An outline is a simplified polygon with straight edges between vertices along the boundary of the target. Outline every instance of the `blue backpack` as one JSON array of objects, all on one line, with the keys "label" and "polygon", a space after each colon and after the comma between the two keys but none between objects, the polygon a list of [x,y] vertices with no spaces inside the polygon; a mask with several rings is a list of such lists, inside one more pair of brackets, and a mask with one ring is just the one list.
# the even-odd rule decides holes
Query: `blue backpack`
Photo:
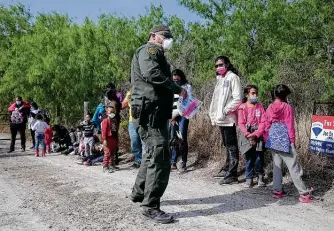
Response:
[{"label": "blue backpack", "polygon": [[287,126],[283,123],[276,122],[271,125],[271,126],[269,130],[268,137],[266,143],[266,148],[286,153],[290,153],[291,149],[290,139],[289,136]]}]

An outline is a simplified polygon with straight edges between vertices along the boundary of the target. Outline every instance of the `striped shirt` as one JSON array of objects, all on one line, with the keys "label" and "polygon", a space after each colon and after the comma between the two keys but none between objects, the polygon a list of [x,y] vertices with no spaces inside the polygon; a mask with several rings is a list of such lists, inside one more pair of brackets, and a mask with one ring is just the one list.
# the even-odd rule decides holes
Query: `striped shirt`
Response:
[{"label": "striped shirt", "polygon": [[92,137],[94,134],[94,124],[90,122],[85,121],[83,122],[83,126],[84,136],[87,137]]}]

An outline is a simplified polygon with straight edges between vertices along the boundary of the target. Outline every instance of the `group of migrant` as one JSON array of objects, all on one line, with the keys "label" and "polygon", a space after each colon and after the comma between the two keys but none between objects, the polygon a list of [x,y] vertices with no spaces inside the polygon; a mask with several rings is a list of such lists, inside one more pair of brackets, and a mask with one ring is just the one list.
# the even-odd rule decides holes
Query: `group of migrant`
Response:
[{"label": "group of migrant", "polygon": [[[53,126],[54,134],[53,143],[52,148],[53,152],[60,152],[65,155],[79,155],[77,164],[83,164],[87,166],[96,165],[101,165],[103,161],[103,145],[100,139],[101,129],[101,121],[107,117],[104,105],[112,100],[116,101],[118,106],[121,107],[121,103],[123,99],[123,97],[121,93],[115,90],[115,84],[109,83],[104,91],[104,96],[102,102],[97,107],[94,114],[89,113],[85,116],[85,120],[80,122],[76,127],[72,127],[68,129],[64,126],[59,124]],[[87,141],[86,132],[92,132],[92,135],[88,143]],[[115,156],[115,163],[118,164],[118,147],[117,152]],[[116,119],[120,121],[120,115],[116,113]],[[94,129],[89,128],[93,125]],[[121,110],[118,108],[118,112]]]}]

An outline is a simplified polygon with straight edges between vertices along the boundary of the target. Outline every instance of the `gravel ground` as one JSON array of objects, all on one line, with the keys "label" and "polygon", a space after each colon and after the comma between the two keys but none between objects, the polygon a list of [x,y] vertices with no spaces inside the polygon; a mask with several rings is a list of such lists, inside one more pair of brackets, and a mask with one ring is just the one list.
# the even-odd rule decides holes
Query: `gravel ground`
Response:
[{"label": "gravel ground", "polygon": [[[167,212],[174,213],[177,219],[175,223],[167,225],[161,225],[153,223],[146,219],[140,214],[141,210],[138,204],[133,204],[127,197],[130,193],[137,171],[129,169],[127,165],[123,165],[121,170],[113,174],[103,174],[101,166],[88,167],[75,164],[75,156],[65,156],[57,154],[51,154],[44,158],[37,158],[29,151],[23,153],[19,151],[10,154],[6,153],[10,141],[0,140],[0,147],[0,220],[0,230],[146,230],[242,230],[283,230],[305,231],[309,230],[330,231],[334,230],[334,212],[329,202],[333,201],[332,190],[324,195],[325,201],[308,204],[302,204],[298,202],[297,195],[294,190],[286,199],[276,200],[271,197],[271,188],[262,188],[245,189],[241,185],[221,186],[211,176],[212,169],[194,169],[185,174],[180,175],[175,172],[171,174],[170,183],[162,200],[162,209]],[[0,138],[7,136],[2,134]]]}]

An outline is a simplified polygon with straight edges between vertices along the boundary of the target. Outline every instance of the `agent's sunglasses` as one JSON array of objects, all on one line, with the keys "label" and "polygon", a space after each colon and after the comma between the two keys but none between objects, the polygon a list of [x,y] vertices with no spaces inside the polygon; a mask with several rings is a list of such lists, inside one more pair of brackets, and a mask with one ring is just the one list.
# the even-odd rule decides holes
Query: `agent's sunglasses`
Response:
[{"label": "agent's sunglasses", "polygon": [[225,67],[225,64],[216,64],[215,66],[216,68],[221,67]]},{"label": "agent's sunglasses", "polygon": [[168,39],[173,38],[172,34],[169,32],[159,32],[155,33],[158,35],[162,35],[164,38]]}]

